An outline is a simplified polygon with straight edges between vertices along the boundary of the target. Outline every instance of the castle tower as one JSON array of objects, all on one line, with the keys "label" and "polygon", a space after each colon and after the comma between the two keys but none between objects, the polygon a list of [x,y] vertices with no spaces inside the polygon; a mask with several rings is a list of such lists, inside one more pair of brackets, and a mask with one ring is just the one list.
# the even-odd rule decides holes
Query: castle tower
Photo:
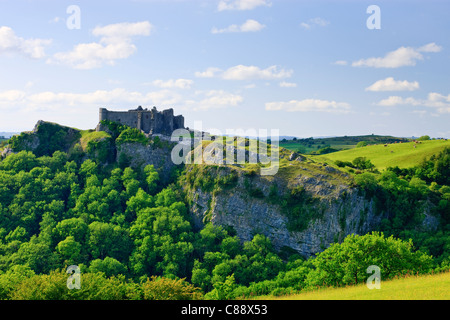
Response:
[{"label": "castle tower", "polygon": [[99,122],[101,122],[103,120],[108,120],[108,110],[105,108],[100,108],[99,111]]}]

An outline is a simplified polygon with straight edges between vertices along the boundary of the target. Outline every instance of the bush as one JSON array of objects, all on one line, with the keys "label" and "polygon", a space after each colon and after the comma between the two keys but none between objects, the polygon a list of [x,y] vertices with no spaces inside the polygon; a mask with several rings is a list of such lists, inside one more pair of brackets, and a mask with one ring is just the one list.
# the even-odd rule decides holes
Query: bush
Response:
[{"label": "bush", "polygon": [[147,137],[139,130],[135,128],[128,128],[124,130],[123,130],[120,134],[116,140],[116,143],[120,144],[123,143],[135,142],[140,143],[146,145],[149,141]]},{"label": "bush", "polygon": [[407,242],[399,239],[395,239],[391,236],[386,239],[382,233],[374,232],[363,236],[355,235],[348,235],[341,244],[335,243],[316,257],[312,262],[315,265],[316,269],[308,275],[307,281],[309,286],[313,287],[320,286],[338,286],[362,283],[367,279],[368,275],[366,271],[369,266],[374,265],[378,266],[381,271],[381,279],[386,280],[400,275],[421,273],[426,273],[430,271],[432,266],[432,257],[419,251],[415,251],[411,240]]},{"label": "bush", "polygon": [[424,135],[419,138],[416,140],[422,141],[426,141],[431,139],[429,135]]},{"label": "bush", "polygon": [[369,144],[365,141],[361,141],[357,143],[356,148],[359,148],[367,146]]},{"label": "bush", "polygon": [[152,278],[141,284],[140,288],[142,295],[141,299],[148,300],[196,300],[201,298],[202,296],[198,288],[196,288],[183,279],[170,279],[162,277],[158,277],[152,276]]}]

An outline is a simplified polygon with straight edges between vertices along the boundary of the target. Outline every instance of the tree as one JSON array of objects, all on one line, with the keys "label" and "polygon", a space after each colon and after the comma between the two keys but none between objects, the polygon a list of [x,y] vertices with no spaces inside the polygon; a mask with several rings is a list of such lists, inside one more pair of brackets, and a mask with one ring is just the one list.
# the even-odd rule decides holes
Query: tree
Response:
[{"label": "tree", "polygon": [[89,272],[94,273],[100,272],[104,273],[106,277],[110,277],[114,275],[118,275],[120,274],[124,275],[127,274],[127,270],[125,266],[121,263],[115,259],[110,257],[107,257],[103,259],[96,259],[91,261],[90,266],[88,270]]},{"label": "tree", "polygon": [[61,257],[64,261],[64,265],[68,266],[73,264],[77,265],[81,263],[82,261],[81,253],[82,251],[81,244],[75,241],[73,236],[69,236],[64,240],[58,243],[56,247],[57,252],[59,253]]},{"label": "tree", "polygon": [[360,283],[365,281],[369,275],[366,272],[368,267],[372,265],[378,266],[381,271],[381,279],[385,280],[400,275],[408,273],[425,273],[429,271],[432,265],[432,258],[420,251],[415,251],[411,240],[407,242],[402,240],[396,239],[392,236],[387,238],[381,233],[375,232],[362,236],[352,234],[346,237],[341,244],[337,243],[333,244],[317,256],[312,262],[316,269],[308,275],[308,282],[310,286],[337,286]]},{"label": "tree", "polygon": [[426,141],[431,139],[429,135],[424,135],[419,138],[416,140],[422,141]]},{"label": "tree", "polygon": [[127,261],[132,249],[132,243],[127,231],[120,227],[108,223],[98,222],[94,222],[89,225],[89,239],[88,243],[92,257],[95,259],[103,259],[108,256],[116,259],[120,261]]},{"label": "tree", "polygon": [[361,141],[357,143],[356,148],[359,148],[367,146],[369,144],[365,141]]},{"label": "tree", "polygon": [[153,165],[147,165],[144,169],[148,191],[150,194],[154,194],[157,190],[159,178],[159,175]]}]

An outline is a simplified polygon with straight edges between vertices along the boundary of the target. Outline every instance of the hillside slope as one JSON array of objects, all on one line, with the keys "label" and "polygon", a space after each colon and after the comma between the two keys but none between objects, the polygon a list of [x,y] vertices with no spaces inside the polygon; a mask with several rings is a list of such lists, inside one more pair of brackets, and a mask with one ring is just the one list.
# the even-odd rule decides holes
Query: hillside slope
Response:
[{"label": "hillside slope", "polygon": [[359,148],[350,149],[324,155],[312,156],[312,159],[322,162],[329,162],[331,163],[337,160],[344,161],[351,161],[358,157],[365,157],[368,159],[380,170],[390,167],[398,166],[401,168],[411,167],[419,164],[424,160],[450,146],[450,140],[431,140],[418,143],[413,142],[381,145],[371,145]]},{"label": "hillside slope", "polygon": [[267,300],[450,300],[450,271],[446,273],[420,276],[410,276],[388,281],[381,281],[381,289],[368,289],[365,283],[357,286],[351,286],[343,288],[326,288],[316,291],[312,291],[298,294],[279,297],[265,296],[260,298]]}]

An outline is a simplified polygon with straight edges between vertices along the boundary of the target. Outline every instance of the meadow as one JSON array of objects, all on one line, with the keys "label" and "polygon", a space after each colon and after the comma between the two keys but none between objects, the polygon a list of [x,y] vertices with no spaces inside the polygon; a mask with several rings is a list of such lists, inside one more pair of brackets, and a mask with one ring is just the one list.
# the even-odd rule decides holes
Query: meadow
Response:
[{"label": "meadow", "polygon": [[376,167],[377,169],[382,170],[388,167],[393,167],[406,168],[418,165],[424,160],[429,158],[434,154],[438,153],[447,147],[450,147],[450,140],[431,140],[427,141],[422,141],[419,143],[412,142],[387,144],[369,145],[364,147],[345,150],[324,155],[311,156],[311,158],[320,162],[329,162],[330,164],[337,160],[344,161],[352,161],[358,157],[365,157],[371,161]]},{"label": "meadow", "polygon": [[437,274],[418,276],[409,276],[387,281],[381,281],[381,289],[368,289],[367,284],[362,284],[355,286],[351,286],[340,288],[324,288],[314,291],[310,291],[298,294],[278,297],[272,296],[264,296],[259,298],[266,300],[446,300],[450,299],[450,272]]}]

